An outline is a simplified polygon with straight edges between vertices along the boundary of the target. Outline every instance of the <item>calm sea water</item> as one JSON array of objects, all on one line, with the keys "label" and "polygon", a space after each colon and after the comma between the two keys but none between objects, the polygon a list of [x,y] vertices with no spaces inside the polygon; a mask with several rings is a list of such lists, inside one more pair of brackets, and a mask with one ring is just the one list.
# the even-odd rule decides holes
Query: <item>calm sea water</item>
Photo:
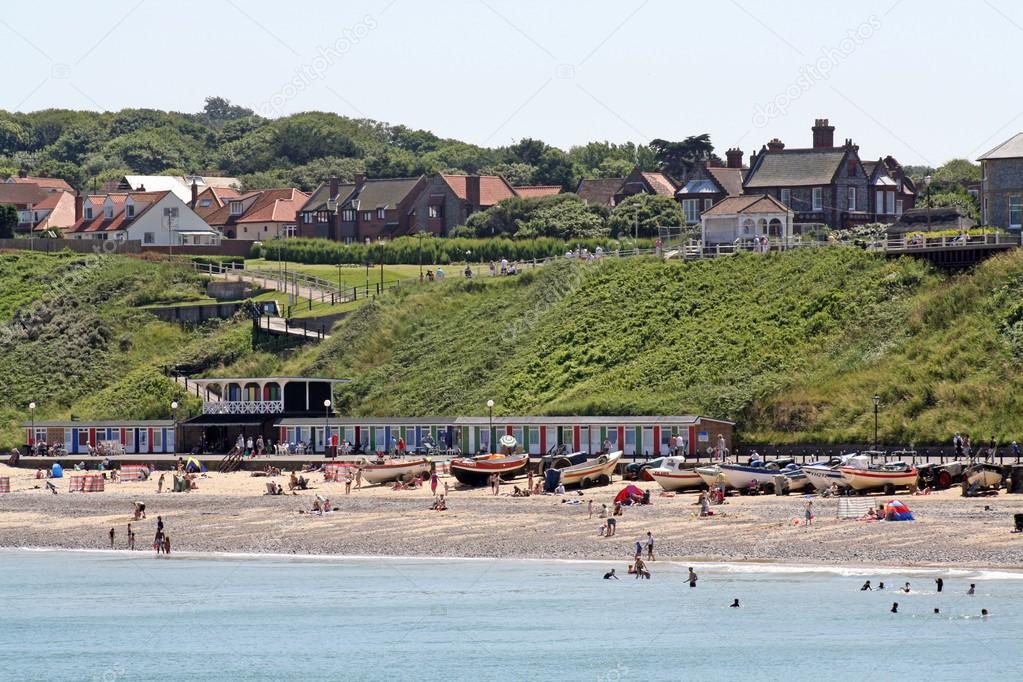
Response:
[{"label": "calm sea water", "polygon": [[[692,591],[684,581],[685,566],[655,563],[653,580],[602,581],[611,563],[179,556],[159,561],[147,553],[0,551],[0,596],[4,641],[0,648],[0,679],[77,680],[515,680],[739,680],[899,679],[904,680],[1020,680],[1019,637],[1023,629],[1023,575],[1002,572],[936,571],[869,572],[741,565],[696,565],[700,585]],[[858,591],[865,578],[891,585],[912,582],[912,594]],[[945,578],[945,592],[936,595],[933,577]],[[969,582],[977,583],[977,595],[964,596]],[[889,614],[892,601],[900,602],[900,614]],[[740,609],[727,608],[735,596],[743,603]],[[985,621],[978,616],[985,606],[993,614]]]}]

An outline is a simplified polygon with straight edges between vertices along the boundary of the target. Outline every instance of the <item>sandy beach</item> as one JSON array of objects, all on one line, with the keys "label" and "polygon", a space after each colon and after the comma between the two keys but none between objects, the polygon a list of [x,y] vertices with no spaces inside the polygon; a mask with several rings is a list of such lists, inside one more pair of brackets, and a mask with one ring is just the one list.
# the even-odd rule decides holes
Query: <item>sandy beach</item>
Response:
[{"label": "sandy beach", "polygon": [[[718,516],[698,519],[695,492],[660,498],[657,484],[640,484],[652,491],[653,505],[626,508],[613,538],[600,537],[597,510],[621,489],[623,482],[564,496],[495,497],[486,489],[462,489],[452,477],[440,476],[451,488],[448,511],[430,511],[430,490],[395,491],[383,486],[366,486],[345,496],[343,483],[324,482],[321,474],[312,474],[313,489],[283,496],[264,496],[266,481],[276,480],[287,487],[287,476],[270,479],[243,472],[207,475],[193,493],[158,493],[156,480],[126,483],[107,482],[104,493],[68,493],[68,478],[55,480],[60,493],[53,496],[31,470],[0,466],[0,476],[10,476],[12,493],[0,495],[0,547],[109,548],[109,528],[116,528],[115,549],[127,547],[126,524],[133,523],[139,549],[148,548],[154,534],[157,514],[162,516],[175,549],[186,551],[304,554],[572,559],[622,559],[631,556],[635,541],[652,532],[658,559],[814,563],[1019,567],[1023,534],[1011,534],[1014,513],[1023,512],[1023,496],[1003,495],[987,498],[962,499],[957,488],[926,496],[903,495],[918,521],[881,523],[836,519],[836,500],[815,498],[816,521],[809,529],[793,523],[803,515],[802,496],[729,497],[727,504],[715,507]],[[308,513],[317,493],[330,499],[339,511],[321,516]],[[133,500],[146,503],[148,519],[132,521]],[[588,518],[588,501],[594,501],[594,518]]]}]

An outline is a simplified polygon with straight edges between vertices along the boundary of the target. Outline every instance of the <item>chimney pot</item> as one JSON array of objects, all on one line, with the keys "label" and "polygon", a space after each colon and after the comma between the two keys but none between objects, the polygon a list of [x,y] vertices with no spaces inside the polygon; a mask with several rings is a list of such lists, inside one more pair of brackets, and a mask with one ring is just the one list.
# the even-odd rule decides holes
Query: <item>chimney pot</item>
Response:
[{"label": "chimney pot", "polygon": [[834,126],[829,125],[829,120],[825,118],[815,119],[815,123],[812,129],[813,137],[813,148],[817,149],[834,148]]},{"label": "chimney pot", "polygon": [[785,147],[784,143],[777,138],[773,138],[767,145],[767,148],[772,151],[779,151],[784,149]]},{"label": "chimney pot", "polygon": [[197,204],[198,192],[198,188],[196,180],[193,177],[193,181],[191,185],[191,208],[194,209]]},{"label": "chimney pot", "polygon": [[727,168],[742,168],[743,153],[741,149],[737,148],[733,148],[726,151]]}]

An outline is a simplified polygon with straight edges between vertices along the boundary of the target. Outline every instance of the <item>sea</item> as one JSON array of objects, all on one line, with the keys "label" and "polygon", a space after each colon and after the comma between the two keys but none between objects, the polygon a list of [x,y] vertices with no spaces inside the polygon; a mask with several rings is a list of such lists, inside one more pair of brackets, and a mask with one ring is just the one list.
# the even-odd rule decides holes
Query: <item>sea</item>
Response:
[{"label": "sea", "polygon": [[[687,564],[652,562],[652,579],[640,581],[626,574],[627,562],[426,559],[177,554],[157,559],[151,552],[0,550],[0,679],[5,680],[460,680],[928,680],[1020,680],[1022,672],[1023,574],[1010,571],[845,568],[760,564],[695,564],[697,588],[687,585]],[[888,589],[865,592],[859,589],[867,579]],[[621,580],[602,579],[614,567]],[[944,592],[936,593],[936,577],[944,578]],[[895,591],[909,581],[909,594]],[[965,595],[971,582],[977,594]]]}]

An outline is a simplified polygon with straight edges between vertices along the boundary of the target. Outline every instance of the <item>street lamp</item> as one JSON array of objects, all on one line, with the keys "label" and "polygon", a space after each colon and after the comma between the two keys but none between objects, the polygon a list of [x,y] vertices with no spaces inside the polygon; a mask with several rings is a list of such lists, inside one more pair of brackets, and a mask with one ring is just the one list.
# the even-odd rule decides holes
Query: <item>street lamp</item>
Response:
[{"label": "street lamp", "polygon": [[877,394],[873,395],[874,415],[874,448],[876,451],[878,444],[878,415],[879,405],[882,398]]},{"label": "street lamp", "polygon": [[927,220],[927,231],[930,232],[931,222],[931,187],[933,179],[931,175],[928,175],[923,178],[926,190],[927,214],[926,212]]},{"label": "street lamp", "polygon": [[323,443],[325,456],[329,454],[327,443],[329,442],[329,420],[330,410],[332,403],[330,399],[325,399],[323,403],[325,410],[325,423]]},{"label": "street lamp", "polygon": [[370,263],[368,259],[365,263],[366,269],[365,295],[368,297],[369,293],[369,275]]},{"label": "street lamp", "polygon": [[494,401],[491,399],[486,402],[488,408],[489,418],[489,438],[488,436],[490,452],[494,454],[494,448],[493,413]]},{"label": "street lamp", "polygon": [[34,415],[36,407],[36,403],[33,401],[29,403],[28,407],[30,411],[31,419],[31,432],[29,442],[30,447],[34,445],[36,437],[35,424],[35,417]]},{"label": "street lamp", "polygon": [[176,454],[178,443],[178,411],[179,405],[177,401],[172,401],[170,405],[173,413],[173,424],[174,444],[175,454]]}]

